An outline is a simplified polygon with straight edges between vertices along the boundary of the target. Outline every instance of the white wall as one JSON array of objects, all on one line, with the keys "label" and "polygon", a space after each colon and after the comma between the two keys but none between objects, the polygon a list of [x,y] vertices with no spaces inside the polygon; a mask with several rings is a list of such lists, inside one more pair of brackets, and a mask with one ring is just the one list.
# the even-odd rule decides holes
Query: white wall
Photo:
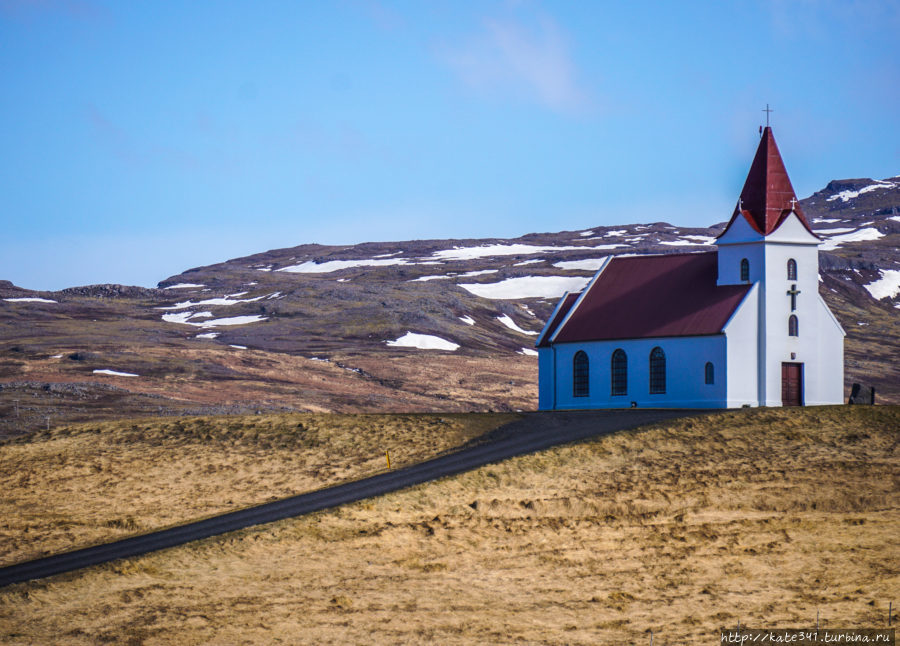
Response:
[{"label": "white wall", "polygon": [[[556,369],[555,398],[547,394],[539,395],[539,408],[546,409],[552,407],[554,400],[556,408],[627,408],[635,401],[639,407],[669,407],[714,408],[724,407],[726,403],[726,338],[720,335],[554,344]],[[649,394],[649,358],[651,350],[658,345],[666,354],[667,375],[666,394]],[[628,358],[628,394],[612,396],[611,391],[611,356],[617,348],[624,349]],[[573,359],[578,350],[585,350],[589,359],[589,397],[575,397],[573,393]],[[539,393],[545,393],[545,388],[551,388],[549,371],[541,364]],[[705,385],[705,365],[708,360],[714,364],[715,384]],[[554,363],[551,349],[542,349],[547,357]]]},{"label": "white wall", "polygon": [[[760,295],[763,299],[761,335],[763,356],[762,365],[764,372],[760,396],[761,404],[768,406],[782,406],[782,362],[803,363],[803,400],[805,405],[815,391],[815,381],[812,377],[819,371],[820,358],[819,351],[818,257],[817,240],[804,228],[795,215],[790,215],[781,226],[765,240],[765,277]],[[788,333],[788,321],[791,314],[797,315],[800,335],[792,338]],[[787,261],[792,258],[797,262],[797,279],[792,281],[787,278]],[[791,298],[787,293],[793,284],[801,292],[796,299],[797,310],[791,311]]]},{"label": "white wall", "polygon": [[844,367],[843,344],[845,334],[839,323],[820,296],[818,296],[819,329],[819,337],[818,362],[808,372],[807,383],[809,391],[806,403],[809,405],[840,404],[844,403]]},{"label": "white wall", "polygon": [[[725,234],[717,240],[718,264],[717,285],[730,285],[751,284],[762,280],[764,276],[763,270],[765,261],[762,236],[751,228],[743,216],[739,216]],[[742,258],[747,258],[749,262],[749,281],[741,281],[740,276],[740,262]]]},{"label": "white wall", "polygon": [[727,407],[732,408],[741,407],[745,405],[758,406],[759,402],[758,357],[758,341],[759,319],[758,313],[760,289],[758,283],[754,284],[723,329],[727,339],[727,375],[726,379],[727,391]]}]

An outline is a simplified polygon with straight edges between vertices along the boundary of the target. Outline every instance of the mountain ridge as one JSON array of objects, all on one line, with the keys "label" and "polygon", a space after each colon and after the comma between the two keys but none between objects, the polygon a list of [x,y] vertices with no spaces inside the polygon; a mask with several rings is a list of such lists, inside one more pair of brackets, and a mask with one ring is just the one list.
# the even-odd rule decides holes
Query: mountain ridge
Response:
[{"label": "mountain ridge", "polygon": [[[73,287],[53,292],[27,290],[0,280],[0,408],[8,406],[13,383],[94,383],[122,388],[141,397],[162,397],[153,411],[145,401],[132,412],[179,413],[188,410],[472,410],[533,408],[536,401],[536,365],[532,343],[563,292],[581,289],[608,255],[709,251],[724,222],[704,228],[655,223],[595,227],[576,231],[530,233],[516,238],[421,240],[335,245],[306,244],[271,250],[187,270],[159,281],[157,289],[110,284]],[[855,381],[875,384],[883,401],[900,401],[900,376],[893,364],[900,345],[897,320],[900,303],[900,177],[885,180],[855,179],[835,180],[800,203],[822,242],[820,257],[820,291],[847,331],[847,388]],[[63,406],[51,407],[56,417],[67,417]],[[92,406],[85,400],[82,413],[89,415]],[[6,431],[24,426],[6,423]],[[99,388],[100,401],[110,392]]]}]

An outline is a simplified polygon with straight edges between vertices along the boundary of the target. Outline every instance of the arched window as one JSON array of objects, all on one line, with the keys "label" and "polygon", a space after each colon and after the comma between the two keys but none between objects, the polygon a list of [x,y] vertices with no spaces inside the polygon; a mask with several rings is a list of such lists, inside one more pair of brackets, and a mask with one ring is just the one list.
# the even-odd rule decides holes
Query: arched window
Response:
[{"label": "arched window", "polygon": [[745,282],[749,281],[749,260],[745,258],[741,260],[740,267],[740,280]]},{"label": "arched window", "polygon": [[666,392],[666,359],[663,350],[657,346],[651,351],[649,360],[650,374],[649,392],[652,394],[661,394]]},{"label": "arched window", "polygon": [[612,355],[611,364],[611,395],[627,395],[627,354],[621,349],[616,349]]},{"label": "arched window", "polygon": [[791,315],[789,318],[789,336],[795,337],[799,337],[799,328],[798,319],[796,315]]},{"label": "arched window", "polygon": [[789,259],[787,262],[787,280],[797,280],[797,265],[795,259]]},{"label": "arched window", "polygon": [[705,365],[705,384],[714,384],[714,366],[712,362],[707,362]]},{"label": "arched window", "polygon": [[589,362],[587,354],[583,351],[578,351],[575,355],[573,361],[573,395],[577,397],[589,396]]}]

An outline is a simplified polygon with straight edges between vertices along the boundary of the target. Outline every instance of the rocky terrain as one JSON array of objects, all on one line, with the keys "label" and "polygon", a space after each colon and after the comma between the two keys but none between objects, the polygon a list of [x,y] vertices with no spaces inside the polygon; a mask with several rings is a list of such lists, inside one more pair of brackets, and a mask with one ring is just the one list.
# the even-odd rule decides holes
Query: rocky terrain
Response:
[{"label": "rocky terrain", "polygon": [[[708,228],[686,228],[658,222],[526,235],[515,239],[439,240],[370,243],[348,246],[305,245],[270,251],[188,271],[161,281],[157,290],[108,284],[77,287],[55,292],[37,292],[0,282],[0,436],[27,432],[56,422],[139,415],[272,411],[437,411],[533,409],[536,405],[537,367],[532,345],[562,292],[582,288],[609,254],[673,253],[708,250],[725,223]],[[836,180],[800,203],[822,239],[820,291],[846,330],[847,389],[856,380],[876,386],[879,402],[900,402],[900,372],[896,365],[900,339],[900,178]]]}]

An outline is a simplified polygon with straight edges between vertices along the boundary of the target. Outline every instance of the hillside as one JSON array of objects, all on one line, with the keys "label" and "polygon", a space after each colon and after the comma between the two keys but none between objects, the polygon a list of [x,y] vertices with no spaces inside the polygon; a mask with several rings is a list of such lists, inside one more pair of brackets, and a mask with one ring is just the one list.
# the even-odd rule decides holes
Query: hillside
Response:
[{"label": "hillside", "polygon": [[386,452],[393,468],[421,462],[458,447],[516,418],[509,414],[382,415],[282,414],[272,415],[198,417],[169,420],[136,419],[75,425],[40,432],[0,445],[0,487],[6,494],[0,505],[4,521],[0,534],[0,566],[170,526],[369,476],[386,470]]},{"label": "hillside", "polygon": [[[651,629],[658,643],[712,643],[722,627],[812,627],[819,613],[822,627],[884,627],[888,602],[900,594],[900,498],[897,491],[899,407],[822,407],[728,411],[617,434],[494,464],[458,476],[329,511],[249,529],[173,549],[0,590],[0,642],[11,644],[85,644],[308,643],[312,644],[477,643],[648,643]],[[222,452],[248,456],[257,451],[278,460],[311,463],[320,449],[289,440],[300,433],[291,419],[264,416],[251,426],[248,419],[211,429],[214,441],[198,442],[199,422],[179,428],[163,421],[73,428],[0,446],[0,455],[26,460],[33,494],[56,506],[32,521],[42,540],[95,522],[100,529],[107,514],[123,514],[124,496],[107,512],[86,496],[67,498],[59,492],[100,486],[123,469],[143,487],[130,515],[133,528],[147,527],[160,512],[152,505],[152,489],[168,489],[154,474],[173,470],[164,462],[188,445],[189,460],[208,460],[217,483],[229,479]],[[409,420],[378,417],[349,416],[327,432],[327,445],[356,447],[358,434],[409,433]],[[205,486],[209,471],[182,463],[179,488],[200,490],[197,501],[177,497],[169,514],[220,500],[221,492]],[[237,494],[267,496],[273,483],[255,468]],[[134,460],[126,446],[130,432],[156,445],[144,461]],[[27,545],[28,528],[22,524],[4,526],[7,544]],[[325,440],[328,420],[306,420]],[[111,522],[107,530],[118,535],[130,528]],[[455,434],[466,428],[463,416],[453,420]]]},{"label": "hillside", "polygon": [[[70,288],[59,292],[33,292],[0,281],[0,411],[0,434],[16,433],[46,424],[46,418],[74,421],[125,414],[166,414],[271,411],[528,410],[536,405],[536,364],[531,347],[537,334],[563,291],[582,288],[607,254],[664,253],[707,250],[723,224],[706,229],[676,227],[662,222],[526,235],[515,239],[405,241],[339,246],[306,245],[271,251],[187,271],[161,281],[157,290],[108,285]],[[900,177],[887,180],[837,180],[800,203],[822,238],[820,291],[848,333],[846,345],[847,388],[857,380],[877,386],[880,402],[900,402],[900,373],[895,360],[900,350]],[[19,400],[20,417],[12,416],[15,398]]]}]

